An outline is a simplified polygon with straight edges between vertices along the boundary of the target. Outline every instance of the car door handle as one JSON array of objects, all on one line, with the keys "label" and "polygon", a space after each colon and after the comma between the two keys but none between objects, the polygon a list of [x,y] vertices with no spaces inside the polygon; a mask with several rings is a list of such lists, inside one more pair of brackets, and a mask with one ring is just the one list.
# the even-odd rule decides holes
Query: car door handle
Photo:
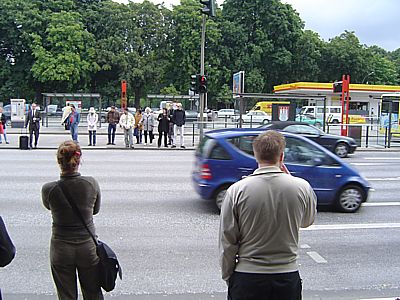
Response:
[{"label": "car door handle", "polygon": [[245,172],[249,172],[253,171],[253,168],[247,168],[242,167],[238,168],[240,171]]}]

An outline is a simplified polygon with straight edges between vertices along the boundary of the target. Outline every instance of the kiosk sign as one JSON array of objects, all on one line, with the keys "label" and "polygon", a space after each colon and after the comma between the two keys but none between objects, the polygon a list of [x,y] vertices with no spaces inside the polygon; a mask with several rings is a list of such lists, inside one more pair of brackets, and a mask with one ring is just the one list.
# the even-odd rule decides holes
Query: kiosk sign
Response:
[{"label": "kiosk sign", "polygon": [[22,128],[24,127],[26,111],[25,106],[26,100],[24,99],[10,99],[11,105],[11,126],[15,128]]}]

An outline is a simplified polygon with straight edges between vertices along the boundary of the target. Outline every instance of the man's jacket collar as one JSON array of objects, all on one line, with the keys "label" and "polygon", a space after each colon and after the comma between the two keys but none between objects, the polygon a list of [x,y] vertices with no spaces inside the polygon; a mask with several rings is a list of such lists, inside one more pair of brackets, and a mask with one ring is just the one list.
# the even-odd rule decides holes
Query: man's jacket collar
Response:
[{"label": "man's jacket collar", "polygon": [[251,176],[265,175],[272,174],[283,173],[283,172],[279,167],[275,166],[264,166],[266,167],[261,167],[256,169],[253,173],[254,174],[248,175]]}]

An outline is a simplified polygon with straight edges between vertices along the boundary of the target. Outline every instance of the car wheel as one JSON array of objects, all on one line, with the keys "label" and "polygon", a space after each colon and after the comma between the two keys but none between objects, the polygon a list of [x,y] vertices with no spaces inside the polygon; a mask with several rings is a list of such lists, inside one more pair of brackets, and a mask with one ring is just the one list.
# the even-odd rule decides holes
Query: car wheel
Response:
[{"label": "car wheel", "polygon": [[331,122],[334,124],[339,124],[339,121],[336,119],[335,119]]},{"label": "car wheel", "polygon": [[263,125],[265,125],[271,122],[270,121],[269,119],[264,119],[261,123]]},{"label": "car wheel", "polygon": [[323,125],[319,122],[316,122],[314,126],[318,127],[316,128],[321,128],[322,126]]},{"label": "car wheel", "polygon": [[349,149],[348,145],[342,142],[341,142],[337,144],[334,150],[335,154],[341,158],[343,158],[347,157],[349,150]]},{"label": "car wheel", "polygon": [[227,191],[229,187],[229,185],[225,185],[221,187],[216,191],[214,199],[215,199],[216,207],[217,205],[218,210],[221,210],[221,207]]},{"label": "car wheel", "polygon": [[11,126],[11,121],[9,118],[6,122],[6,126],[9,127]]},{"label": "car wheel", "polygon": [[356,212],[360,207],[362,203],[364,200],[364,193],[362,189],[358,186],[356,185],[347,185],[340,191],[337,197],[337,201],[336,204],[339,210],[343,212],[352,213]]},{"label": "car wheel", "polygon": [[104,123],[106,122],[106,117],[105,116],[101,116],[101,122]]}]

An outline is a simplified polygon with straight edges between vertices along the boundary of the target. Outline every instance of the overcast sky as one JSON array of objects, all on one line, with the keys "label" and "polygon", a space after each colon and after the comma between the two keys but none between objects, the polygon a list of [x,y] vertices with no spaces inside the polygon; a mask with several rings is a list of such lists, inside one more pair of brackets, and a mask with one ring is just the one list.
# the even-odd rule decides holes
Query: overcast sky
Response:
[{"label": "overcast sky", "polygon": [[[300,0],[283,0],[283,2],[289,3],[297,10],[305,24],[306,29],[315,31],[326,41],[342,33],[346,30],[355,32],[361,43],[369,46],[373,45],[377,45],[387,50],[392,51],[400,48],[400,0]],[[164,3],[167,7],[179,4],[181,0],[150,0],[156,3]],[[115,0],[115,1],[127,3],[129,0]],[[223,4],[223,0],[216,0],[219,4]],[[140,0],[134,0],[134,2],[143,2]]]}]

